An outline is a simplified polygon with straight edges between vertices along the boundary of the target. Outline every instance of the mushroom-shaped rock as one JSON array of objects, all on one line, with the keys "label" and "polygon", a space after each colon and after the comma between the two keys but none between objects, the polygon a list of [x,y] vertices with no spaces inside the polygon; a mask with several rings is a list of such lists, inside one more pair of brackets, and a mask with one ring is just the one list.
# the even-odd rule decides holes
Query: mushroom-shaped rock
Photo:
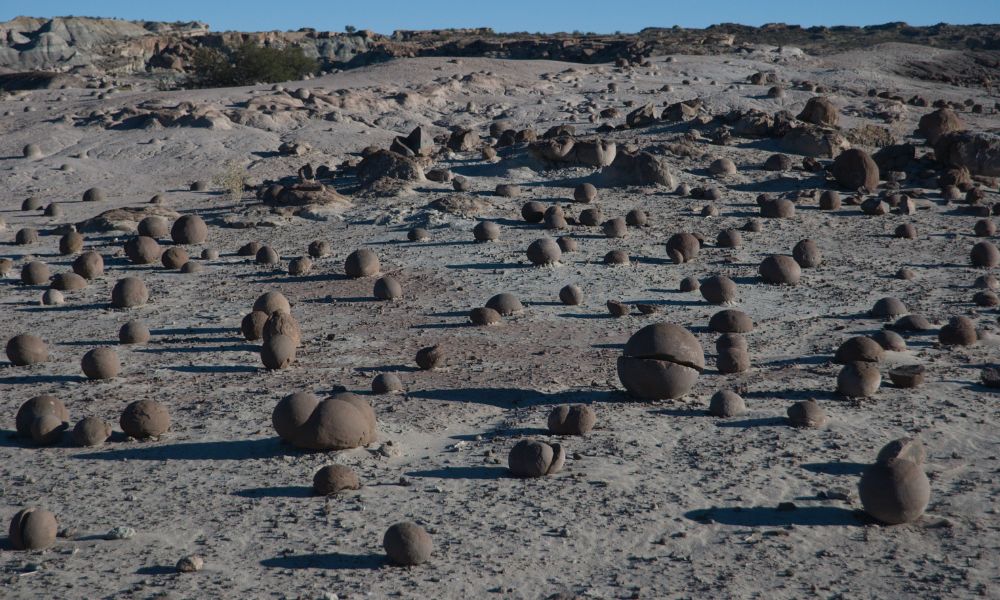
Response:
[{"label": "mushroom-shaped rock", "polygon": [[159,436],[169,429],[170,423],[170,417],[167,408],[162,404],[152,399],[143,399],[130,404],[125,408],[120,417],[119,423],[124,433],[133,438],[140,439]]},{"label": "mushroom-shaped rock", "polygon": [[13,365],[18,366],[27,366],[47,361],[49,357],[48,348],[44,341],[40,338],[31,334],[19,334],[9,339],[6,345],[6,355]]},{"label": "mushroom-shaped rock", "polygon": [[877,363],[867,362],[851,362],[844,365],[837,376],[837,393],[849,398],[868,398],[877,393],[881,384],[881,375]]},{"label": "mushroom-shaped rock", "polygon": [[15,514],[11,521],[9,528],[9,540],[12,547],[16,550],[39,550],[51,547],[55,542],[58,531],[58,523],[54,514],[46,510],[38,508],[26,508]]},{"label": "mushroom-shaped rock", "polygon": [[383,547],[388,557],[393,563],[404,566],[414,566],[425,562],[430,559],[433,552],[433,542],[431,536],[420,526],[412,522],[403,522],[392,525],[383,536]]},{"label": "mushroom-shaped rock", "polygon": [[534,265],[546,265],[558,262],[561,257],[561,250],[556,241],[550,238],[540,238],[531,243],[527,250],[527,257]]},{"label": "mushroom-shaped rock", "polygon": [[486,303],[485,306],[497,311],[501,316],[510,316],[524,311],[522,303],[512,294],[504,292],[491,297]]},{"label": "mushroom-shaped rock", "polygon": [[866,513],[877,520],[890,525],[906,523],[917,520],[923,513],[930,499],[930,483],[921,465],[904,458],[896,458],[885,462],[876,462],[865,469],[859,482],[859,497]]},{"label": "mushroom-shaped rock", "polygon": [[746,407],[743,398],[735,392],[730,390],[719,390],[710,398],[709,414],[713,416],[725,418],[739,416],[746,413]]},{"label": "mushroom-shaped rock", "polygon": [[883,347],[872,338],[865,336],[856,336],[848,339],[839,346],[834,357],[834,362],[840,364],[844,364],[857,361],[879,363],[882,359],[884,351]]},{"label": "mushroom-shaped rock", "polygon": [[541,441],[530,439],[523,439],[514,445],[509,454],[508,461],[508,467],[513,474],[520,477],[539,477],[556,473],[562,468],[565,458],[565,452],[562,446],[558,444],[549,444]]},{"label": "mushroom-shaped rock", "polygon": [[880,176],[879,167],[871,157],[865,151],[855,148],[843,151],[834,161],[830,169],[838,184],[853,191],[861,189],[873,193],[877,188]]},{"label": "mushroom-shaped rock", "polygon": [[269,291],[257,298],[253,305],[252,310],[262,312],[268,316],[276,311],[292,312],[290,304],[284,295],[276,291]]},{"label": "mushroom-shaped rock", "polygon": [[795,427],[818,428],[824,427],[828,423],[828,418],[825,412],[820,405],[813,400],[804,400],[792,404],[787,410],[787,414],[790,424]]},{"label": "mushroom-shaped rock", "polygon": [[645,326],[630,337],[624,348],[623,355],[618,358],[617,369],[620,380],[630,395],[645,400],[678,398],[689,391],[705,366],[703,349],[695,336],[683,327],[668,322],[662,322]]},{"label": "mushroom-shaped rock", "polygon": [[67,422],[70,416],[64,404],[55,396],[44,394],[29,399],[22,404],[16,414],[15,421],[17,435],[21,437],[32,437],[32,426],[35,421],[47,415],[53,415],[61,422]]},{"label": "mushroom-shaped rock", "polygon": [[121,364],[117,354],[111,347],[98,347],[87,352],[83,357],[81,361],[81,369],[88,378],[94,380],[111,379],[117,376],[121,369]]},{"label": "mushroom-shaped rock", "polygon": [[735,301],[737,296],[737,288],[735,283],[728,277],[721,275],[715,275],[702,280],[697,288],[701,293],[704,299],[713,304],[727,304]]},{"label": "mushroom-shaped rock", "polygon": [[720,333],[747,333],[753,330],[753,323],[750,317],[744,312],[734,309],[725,309],[714,314],[709,321],[709,327],[712,331]]},{"label": "mushroom-shaped rock", "polygon": [[190,244],[201,244],[207,239],[208,231],[207,226],[203,219],[199,216],[190,214],[182,216],[176,220],[171,228],[171,237],[175,244],[187,245]]},{"label": "mushroom-shaped rock", "polygon": [[296,354],[296,344],[295,340],[287,336],[278,334],[272,336],[263,343],[260,353],[262,363],[267,370],[277,370],[287,368],[294,362]]},{"label": "mushroom-shaped rock", "polygon": [[75,444],[85,447],[101,446],[110,436],[112,432],[111,426],[107,422],[97,417],[89,416],[76,423],[72,433],[72,438]]},{"label": "mushroom-shaped rock", "polygon": [[315,450],[341,450],[368,445],[377,439],[375,414],[370,405],[363,398],[348,392],[342,392],[321,401],[311,393],[297,393],[285,397],[277,404],[272,414],[272,423],[280,438],[297,447]]},{"label": "mushroom-shaped rock", "polygon": [[353,278],[360,278],[372,276],[378,273],[380,269],[380,264],[378,259],[374,252],[366,248],[353,251],[346,259],[344,265],[346,276]]},{"label": "mushroom-shaped rock", "polygon": [[784,284],[791,285],[797,285],[801,276],[801,267],[793,258],[785,255],[771,255],[764,259],[759,266],[759,274],[766,283],[778,285]]},{"label": "mushroom-shaped rock", "polygon": [[955,345],[968,346],[976,343],[978,336],[974,322],[966,316],[954,316],[940,329],[938,336],[939,342],[944,345]]},{"label": "mushroom-shaped rock", "polygon": [[141,306],[146,303],[149,297],[149,292],[144,282],[140,278],[130,276],[121,279],[116,283],[112,290],[111,299],[111,305],[115,308],[131,308]]},{"label": "mushroom-shaped rock", "polygon": [[358,477],[354,470],[344,465],[336,464],[331,464],[323,467],[316,471],[313,478],[313,488],[317,494],[326,496],[338,493],[345,490],[356,490],[360,488],[360,482]]},{"label": "mushroom-shaped rock", "polygon": [[547,423],[549,431],[554,434],[563,435],[584,435],[594,428],[596,421],[596,414],[592,408],[583,404],[563,405],[557,406],[550,412]]}]

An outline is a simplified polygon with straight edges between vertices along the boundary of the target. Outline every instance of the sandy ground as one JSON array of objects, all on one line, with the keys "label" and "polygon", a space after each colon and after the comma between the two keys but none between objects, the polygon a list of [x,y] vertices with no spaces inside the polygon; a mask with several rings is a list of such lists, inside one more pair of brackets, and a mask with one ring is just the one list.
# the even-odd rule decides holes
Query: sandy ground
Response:
[{"label": "sandy ground", "polygon": [[[257,201],[187,191],[190,181],[212,178],[229,159],[242,162],[256,181],[290,175],[304,162],[333,164],[422,124],[437,132],[458,123],[483,134],[499,114],[540,131],[562,122],[593,130],[576,106],[586,101],[628,112],[623,103],[705,98],[714,114],[736,107],[799,111],[812,93],[792,90],[781,100],[766,99],[766,87],[742,84],[751,72],[774,68],[783,79],[809,79],[831,87],[846,129],[871,121],[870,87],[952,100],[996,101],[981,91],[945,88],[890,75],[892,59],[921,49],[898,45],[824,59],[791,57],[774,65],[767,56],[678,57],[628,76],[611,68],[547,62],[403,60],[286,86],[350,91],[374,100],[333,120],[313,118],[271,131],[239,125],[228,131],[189,128],[119,131],[57,123],[59,116],[129,106],[151,98],[208,102],[223,108],[268,91],[269,86],[189,92],[123,91],[101,100],[81,90],[35,92],[3,100],[0,143],[2,254],[15,260],[14,272],[0,285],[0,322],[5,337],[29,331],[48,341],[53,358],[30,368],[0,362],[0,521],[27,505],[51,509],[66,530],[51,550],[0,553],[0,597],[67,598],[547,598],[931,598],[1000,597],[1000,519],[997,515],[1000,401],[978,382],[980,367],[997,359],[996,311],[972,305],[972,216],[961,214],[929,188],[916,215],[869,217],[852,205],[830,213],[805,200],[792,220],[768,220],[737,249],[715,248],[715,235],[757,216],[757,193],[790,194],[829,187],[821,176],[796,170],[780,176],[759,169],[775,142],[737,138],[729,147],[698,143],[709,155],[696,160],[667,157],[680,182],[721,186],[720,217],[702,218],[700,202],[660,188],[601,188],[598,203],[609,218],[639,207],[649,212],[651,225],[610,241],[594,228],[570,227],[580,247],[554,267],[530,268],[523,249],[548,233],[519,219],[520,205],[529,199],[566,205],[588,169],[537,170],[521,151],[494,165],[469,152],[437,163],[471,179],[483,213],[503,226],[500,242],[473,244],[473,219],[427,209],[427,202],[451,193],[450,185],[426,182],[400,198],[357,198],[341,219],[274,218],[270,227],[235,229],[220,226],[222,217],[258,211]],[[157,192],[174,211],[202,214],[212,225],[207,243],[222,255],[195,276],[127,262],[121,250],[125,233],[87,234],[86,246],[105,255],[107,274],[56,308],[38,305],[43,288],[22,286],[15,276],[31,253],[57,273],[69,270],[73,257],[59,256],[56,224],[77,222],[113,206],[141,206]],[[888,354],[882,368],[913,362],[927,366],[928,382],[914,391],[885,384],[873,399],[855,404],[836,397],[833,352],[848,337],[877,331],[884,324],[865,315],[876,300],[891,294],[935,323],[966,314],[987,332],[977,346],[941,348],[934,333],[907,336],[908,351]],[[280,443],[270,424],[271,409],[283,395],[303,389],[325,394],[341,387],[364,394],[377,372],[399,373],[407,394],[369,397],[378,416],[379,443],[336,453],[305,453]],[[684,399],[660,403],[630,401],[616,378],[615,360],[631,333],[659,319],[690,327],[707,351],[709,367]],[[903,435],[918,435],[927,447],[932,496],[926,515],[915,524],[881,528],[861,516],[857,476],[884,443]],[[708,318],[720,308],[677,290],[681,278],[726,273],[739,284],[739,308],[752,316],[751,371],[736,376],[717,373]],[[562,473],[533,481],[511,478],[505,468],[508,449],[523,436],[551,439],[544,427],[552,405],[589,402],[599,414],[597,428],[585,437],[561,439],[570,453]],[[101,448],[37,447],[13,437],[14,414],[23,401],[45,392],[65,401],[73,422],[92,414],[113,423],[117,433]],[[305,339],[293,368],[270,373],[261,367],[257,345],[242,340],[238,325],[258,295],[274,288],[290,298]],[[431,562],[411,569],[388,566],[380,544],[386,527],[407,518],[425,525],[436,543]],[[756,267],[768,253],[787,253],[803,237],[817,241],[825,260],[795,287],[762,285]],[[152,397],[169,407],[173,427],[155,442],[126,440],[117,419],[127,402]],[[404,287],[404,299],[386,304],[371,298],[371,282],[342,276],[345,255],[369,247]],[[490,329],[468,326],[466,312],[502,290],[518,295],[527,311]],[[311,495],[312,473],[331,461],[354,467],[365,487],[330,499]],[[109,382],[88,382],[78,366],[84,352],[99,345],[114,345],[123,362],[122,375]],[[110,288],[124,274],[140,275],[152,292],[147,306],[127,311],[109,309]],[[786,424],[788,404],[815,397],[832,418],[825,430],[795,430]],[[664,241],[678,231],[700,231],[710,242],[692,263],[672,265]],[[705,416],[709,397],[721,387],[741,390],[750,414],[730,420]],[[290,277],[283,266],[315,239],[329,240],[334,249],[308,276]],[[647,147],[671,141],[691,127],[682,123],[609,135]],[[235,251],[251,239],[271,245],[282,255],[282,269],[262,268]],[[132,317],[146,321],[154,336],[146,346],[117,346],[117,328]],[[415,350],[440,342],[450,357],[445,369],[416,371]],[[612,319],[603,305],[609,299],[654,304],[659,314]],[[30,195],[62,203],[64,215],[54,220],[19,208]],[[717,156],[732,157],[741,171],[723,182],[709,178],[705,167]],[[556,295],[565,283],[578,283],[587,295],[583,306],[561,306]],[[303,158],[273,155],[281,141],[307,141],[314,150]],[[926,110],[910,107],[892,129],[905,140]],[[204,571],[176,574],[175,561],[193,552],[205,557]],[[44,234],[34,247],[12,245],[16,229],[31,225]],[[628,251],[632,265],[609,268],[600,259],[615,247]],[[522,183],[523,196],[509,200],[491,194],[498,182]],[[996,114],[962,115],[973,129],[996,127]],[[100,205],[78,201],[92,185],[107,189],[109,200]],[[19,158],[24,143],[39,142],[47,156],[37,162]],[[430,228],[430,242],[406,243],[406,230],[416,224]],[[902,221],[916,225],[918,240],[894,239],[891,232]],[[472,72],[480,83],[454,86],[433,81]],[[131,540],[102,539],[116,525],[135,528]],[[918,273],[912,282],[892,277],[904,265]],[[823,499],[827,492],[843,490],[849,500]]]}]

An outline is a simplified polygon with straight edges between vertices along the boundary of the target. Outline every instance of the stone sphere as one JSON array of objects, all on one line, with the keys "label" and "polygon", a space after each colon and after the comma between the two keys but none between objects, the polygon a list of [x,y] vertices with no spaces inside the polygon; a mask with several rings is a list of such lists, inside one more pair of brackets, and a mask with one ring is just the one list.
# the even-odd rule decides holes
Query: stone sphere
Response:
[{"label": "stone sphere", "polygon": [[523,439],[516,443],[511,450],[508,457],[508,467],[513,474],[520,477],[539,477],[556,473],[561,470],[565,459],[565,452],[560,444],[551,444],[531,439]]},{"label": "stone sphere", "polygon": [[596,422],[596,414],[591,407],[583,404],[561,405],[554,408],[549,414],[547,423],[549,432],[559,435],[584,435],[593,429]]},{"label": "stone sphere", "polygon": [[529,223],[541,223],[544,217],[546,208],[545,205],[537,201],[529,201],[524,204],[521,209],[521,213],[523,220]]},{"label": "stone sphere", "polygon": [[421,348],[416,355],[415,361],[420,369],[425,370],[432,370],[444,364],[446,357],[445,349],[439,345],[434,345],[427,347]]},{"label": "stone sphere", "polygon": [[576,202],[585,203],[590,203],[595,201],[597,197],[597,189],[593,184],[587,183],[582,183],[575,187],[573,196]]},{"label": "stone sphere", "polygon": [[270,317],[270,315],[262,311],[254,310],[243,318],[240,329],[242,334],[247,341],[254,341],[262,339],[264,327]]},{"label": "stone sphere", "polygon": [[178,220],[176,220],[171,228],[171,237],[175,244],[187,245],[204,243],[208,235],[208,229],[206,224],[202,218],[196,215],[182,215]]},{"label": "stone sphere", "polygon": [[34,228],[28,227],[20,228],[15,235],[15,244],[20,245],[29,245],[38,243],[39,239],[38,232]]},{"label": "stone sphere", "polygon": [[887,464],[893,460],[898,459],[908,460],[918,465],[924,464],[926,460],[926,451],[920,440],[916,438],[904,437],[892,441],[885,445],[879,452],[876,458],[877,463]]},{"label": "stone sphere", "polygon": [[302,276],[307,274],[312,271],[313,263],[309,257],[302,256],[293,259],[289,262],[288,271],[289,275],[294,276]]},{"label": "stone sphere", "polygon": [[509,316],[523,312],[524,309],[522,303],[512,294],[504,292],[496,295],[492,297],[486,302],[485,306],[497,311],[501,316]]},{"label": "stone sphere", "polygon": [[683,395],[691,389],[705,365],[703,349],[695,336],[683,327],[668,322],[663,322],[645,326],[630,337],[617,364],[619,379],[631,396],[645,400],[674,399]]},{"label": "stone sphere", "polygon": [[9,528],[9,541],[14,550],[40,550],[54,546],[58,531],[58,523],[54,514],[46,510],[38,508],[26,508],[15,514],[11,521]]},{"label": "stone sphere", "polygon": [[404,566],[414,566],[429,561],[433,552],[433,542],[431,536],[420,526],[412,522],[403,522],[392,525],[383,536],[383,547],[388,557],[393,563]]},{"label": "stone sphere", "polygon": [[168,269],[180,269],[189,262],[189,257],[185,249],[179,246],[175,246],[167,249],[161,256],[161,264]]},{"label": "stone sphere", "polygon": [[603,213],[599,206],[582,210],[578,217],[579,224],[589,227],[593,227],[602,223],[603,219]]},{"label": "stone sphere", "polygon": [[144,236],[136,236],[128,241],[125,245],[124,250],[131,263],[141,265],[154,263],[160,260],[162,249],[158,243],[152,238]]},{"label": "stone sphere", "polygon": [[727,176],[734,175],[738,172],[736,166],[732,160],[727,158],[720,158],[715,160],[709,165],[708,170],[712,175],[721,176]]},{"label": "stone sphere", "polygon": [[629,305],[616,300],[607,300],[606,305],[610,315],[616,318],[627,316],[630,311]]},{"label": "stone sphere", "polygon": [[414,227],[407,232],[407,239],[412,242],[424,242],[430,240],[431,236],[427,229],[420,227]]},{"label": "stone sphere", "polygon": [[884,352],[882,346],[873,339],[865,336],[854,336],[842,343],[838,348],[834,356],[834,362],[840,364],[844,364],[852,362],[868,362],[877,363],[882,360]]},{"label": "stone sphere", "polygon": [[897,333],[893,331],[883,329],[869,336],[885,350],[889,351],[902,352],[906,350],[907,346],[905,340]]},{"label": "stone sphere", "polygon": [[717,237],[717,246],[723,248],[735,248],[742,245],[742,237],[738,230],[732,229],[728,229],[720,232]]},{"label": "stone sphere", "polygon": [[22,156],[27,159],[32,160],[37,159],[42,157],[42,152],[40,148],[37,144],[29,143],[23,147],[22,152]]},{"label": "stone sphere", "polygon": [[842,201],[840,194],[834,190],[826,190],[820,195],[819,202],[819,206],[820,210],[827,210],[829,211],[841,209]]},{"label": "stone sphere", "polygon": [[330,244],[328,242],[320,240],[315,240],[309,244],[307,252],[311,258],[321,258],[329,255],[332,251]]},{"label": "stone sphere", "polygon": [[605,221],[602,225],[602,230],[605,236],[609,238],[622,238],[626,236],[627,232],[627,222],[622,217],[618,217]]},{"label": "stone sphere", "polygon": [[930,499],[930,483],[921,465],[902,458],[896,458],[884,463],[879,461],[865,469],[859,482],[859,497],[866,513],[877,520],[890,525],[912,522],[918,519],[923,513]]},{"label": "stone sphere", "polygon": [[801,274],[801,266],[791,257],[783,255],[771,255],[764,259],[759,268],[759,274],[766,283],[778,285],[782,284],[793,285],[798,284]]},{"label": "stone sphere", "polygon": [[270,291],[263,294],[256,299],[251,310],[263,312],[268,316],[274,312],[281,311],[291,313],[291,307],[289,302],[284,295],[276,291]]},{"label": "stone sphere", "polygon": [[57,444],[61,440],[64,432],[67,428],[67,424],[54,414],[49,413],[37,418],[32,422],[30,435],[35,444],[40,446]]},{"label": "stone sphere", "polygon": [[978,339],[978,334],[976,330],[975,323],[967,317],[961,316],[957,316],[951,318],[939,331],[938,339],[941,344],[946,345],[951,345],[968,346],[976,343]]},{"label": "stone sphere", "polygon": [[974,235],[978,237],[990,237],[996,233],[996,224],[989,220],[984,219],[977,221],[974,225]]},{"label": "stone sphere", "polygon": [[6,345],[6,355],[13,365],[18,366],[29,366],[47,361],[49,357],[47,346],[41,338],[30,334],[19,334],[9,339]]},{"label": "stone sphere", "polygon": [[616,249],[608,252],[603,259],[604,264],[609,265],[626,265],[630,264],[628,253],[624,250]]},{"label": "stone sphere", "polygon": [[262,265],[276,265],[280,260],[280,256],[272,247],[264,245],[255,253],[255,263]]},{"label": "stone sphere", "polygon": [[49,267],[43,262],[39,261],[31,261],[24,264],[21,271],[21,280],[24,285],[43,285],[49,281],[50,273]]},{"label": "stone sphere", "polygon": [[690,276],[681,280],[679,284],[679,291],[687,293],[688,292],[699,291],[700,287],[700,283],[696,277]]},{"label": "stone sphere", "polygon": [[15,422],[17,435],[21,437],[32,437],[32,427],[35,421],[47,415],[53,415],[61,422],[67,422],[70,416],[64,404],[55,396],[44,394],[31,398],[22,404],[16,413]]},{"label": "stone sphere", "polygon": [[301,343],[301,329],[297,321],[290,313],[282,311],[276,311],[270,315],[266,322],[262,331],[262,337],[265,342],[278,335],[282,335],[290,338],[298,347]]},{"label": "stone sphere", "polygon": [[83,235],[76,231],[70,231],[62,236],[59,241],[59,252],[63,255],[68,255],[77,253],[81,251],[85,241]]},{"label": "stone sphere", "polygon": [[374,252],[366,248],[353,251],[346,259],[344,265],[345,273],[348,277],[355,278],[369,277],[378,273],[380,269],[380,264],[378,258]]},{"label": "stone sphere", "polygon": [[851,362],[843,366],[837,377],[837,392],[845,397],[854,398],[869,398],[879,391],[882,378],[877,363],[867,362]]},{"label": "stone sphere", "polygon": [[483,307],[478,307],[471,310],[469,314],[469,318],[471,323],[478,326],[484,326],[495,325],[501,321],[501,315],[494,309]]},{"label": "stone sphere", "polygon": [[296,351],[296,343],[293,339],[283,335],[276,335],[265,341],[261,348],[260,354],[262,362],[266,369],[271,370],[283,369],[289,367],[295,359]]},{"label": "stone sphere", "polygon": [[321,468],[314,474],[313,481],[313,488],[317,494],[326,496],[338,493],[345,490],[356,490],[360,488],[360,482],[356,473],[350,468],[344,465],[336,464],[331,464]]},{"label": "stone sphere", "polygon": [[111,305],[115,308],[131,308],[144,305],[148,301],[149,295],[147,287],[141,279],[131,276],[120,279],[115,285],[112,290],[111,299]]},{"label": "stone sphere", "polygon": [[371,386],[373,393],[381,395],[402,392],[404,388],[401,380],[395,373],[381,373],[372,380]]},{"label": "stone sphere", "polygon": [[112,431],[111,426],[100,418],[89,416],[78,422],[72,431],[71,435],[75,444],[85,447],[93,447],[102,445],[111,435]]},{"label": "stone sphere", "polygon": [[559,298],[563,304],[572,306],[579,305],[583,302],[583,293],[579,286],[573,284],[569,284],[560,289]]},{"label": "stone sphere", "polygon": [[648,215],[645,211],[635,208],[637,209],[632,209],[626,214],[625,221],[628,226],[637,227],[644,227],[648,225]]},{"label": "stone sphere", "polygon": [[122,413],[119,422],[124,433],[133,438],[140,439],[159,436],[168,430],[170,423],[170,418],[166,407],[157,401],[149,399],[144,399],[129,404]]},{"label": "stone sphere", "polygon": [[88,378],[94,380],[107,379],[111,379],[117,376],[121,369],[121,365],[120,360],[116,352],[111,347],[98,347],[87,352],[83,357],[81,361],[81,369]]},{"label": "stone sphere", "polygon": [[480,221],[474,226],[473,231],[474,238],[478,242],[486,242],[499,240],[500,234],[500,229],[498,225],[491,221]]},{"label": "stone sphere", "polygon": [[860,189],[870,193],[877,189],[880,177],[879,167],[871,157],[865,151],[855,148],[851,148],[840,153],[833,162],[830,170],[838,184],[853,191]]},{"label": "stone sphere", "polygon": [[375,414],[370,405],[363,398],[348,392],[342,392],[321,401],[313,394],[300,392],[285,397],[276,405],[272,415],[272,423],[278,436],[296,447],[313,450],[340,450],[369,445],[377,439]]},{"label": "stone sphere", "polygon": [[753,330],[753,323],[751,318],[744,312],[734,309],[725,309],[714,314],[709,321],[709,330],[720,333],[747,333]]},{"label": "stone sphere", "polygon": [[83,195],[81,199],[85,202],[95,202],[102,201],[106,200],[106,194],[104,190],[100,188],[95,187],[86,190]]},{"label": "stone sphere", "polygon": [[565,229],[569,226],[564,213],[561,207],[557,205],[553,205],[546,210],[543,216],[543,225],[545,229],[552,230],[558,230]]},{"label": "stone sphere", "polygon": [[883,297],[875,303],[870,311],[870,315],[875,318],[886,319],[894,318],[908,313],[908,309],[904,303],[895,297]]},{"label": "stone sphere", "polygon": [[774,199],[767,199],[760,203],[760,216],[767,218],[784,219],[789,219],[794,217],[796,212],[795,205],[792,201],[785,198],[778,198]]},{"label": "stone sphere", "polygon": [[726,418],[739,416],[746,413],[746,407],[743,398],[735,392],[730,390],[719,390],[710,398],[709,414],[713,416]]},{"label": "stone sphere", "polygon": [[83,253],[74,260],[72,267],[74,272],[88,280],[92,280],[103,275],[104,269],[104,262],[102,256],[98,253],[93,251],[89,251]]},{"label": "stone sphere", "polygon": [[161,216],[147,216],[138,222],[137,231],[139,235],[149,237],[155,239],[159,239],[167,237],[170,229],[167,219]]},{"label": "stone sphere", "polygon": [[696,257],[700,249],[701,245],[697,237],[690,233],[682,232],[673,235],[667,242],[666,247],[669,255],[673,259],[675,255],[679,255],[680,260],[674,260],[676,263],[689,262]]},{"label": "stone sphere", "polygon": [[395,300],[401,298],[403,294],[400,283],[392,276],[387,275],[381,277],[375,281],[373,288],[373,294],[377,299],[384,300]]},{"label": "stone sphere", "polygon": [[995,245],[987,241],[980,241],[973,246],[970,255],[971,265],[978,267],[986,267],[991,268],[1000,265],[1000,252]]},{"label": "stone sphere", "polygon": [[87,286],[87,280],[77,274],[72,272],[67,273],[59,273],[52,277],[51,286],[54,290],[65,291],[73,291],[82,289]]},{"label": "stone sphere", "polygon": [[722,275],[715,275],[702,280],[697,288],[701,293],[704,299],[710,303],[715,304],[725,304],[734,302],[737,297],[737,285],[729,278]]},{"label": "stone sphere", "polygon": [[793,248],[793,259],[798,263],[801,268],[814,268],[819,266],[822,261],[822,253],[814,241],[810,239],[803,239],[796,244]]},{"label": "stone sphere", "polygon": [[787,414],[790,424],[795,427],[817,428],[821,428],[825,426],[829,420],[825,412],[819,404],[814,400],[804,400],[792,404],[787,410]]},{"label": "stone sphere", "polygon": [[62,292],[56,289],[48,289],[43,293],[41,303],[45,306],[55,306],[65,304],[65,298]]},{"label": "stone sphere", "polygon": [[260,242],[256,241],[252,241],[247,243],[240,247],[237,251],[237,255],[247,257],[251,256],[255,256],[260,251],[263,246]]}]

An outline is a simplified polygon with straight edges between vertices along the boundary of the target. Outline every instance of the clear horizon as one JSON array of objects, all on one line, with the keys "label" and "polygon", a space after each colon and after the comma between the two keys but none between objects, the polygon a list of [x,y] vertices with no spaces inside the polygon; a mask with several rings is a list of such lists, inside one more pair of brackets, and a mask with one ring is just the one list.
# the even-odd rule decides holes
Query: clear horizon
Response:
[{"label": "clear horizon", "polygon": [[555,32],[633,33],[647,27],[681,27],[698,28],[724,23],[759,26],[770,22],[804,26],[859,26],[901,22],[920,27],[944,22],[951,24],[1000,24],[1000,2],[976,0],[888,2],[877,3],[849,0],[826,4],[781,0],[763,4],[725,0],[705,0],[695,3],[658,2],[649,0],[620,3],[577,1],[530,2],[515,0],[497,4],[461,3],[432,0],[421,2],[386,1],[369,3],[326,3],[314,0],[277,3],[252,0],[241,3],[238,9],[223,4],[179,0],[151,5],[121,0],[82,2],[66,0],[35,0],[28,6],[0,7],[0,22],[19,16],[41,17],[84,16],[152,21],[202,21],[215,31],[250,31],[295,30],[306,27],[324,31],[343,31],[347,25],[386,34],[399,30],[489,27],[498,32]]}]

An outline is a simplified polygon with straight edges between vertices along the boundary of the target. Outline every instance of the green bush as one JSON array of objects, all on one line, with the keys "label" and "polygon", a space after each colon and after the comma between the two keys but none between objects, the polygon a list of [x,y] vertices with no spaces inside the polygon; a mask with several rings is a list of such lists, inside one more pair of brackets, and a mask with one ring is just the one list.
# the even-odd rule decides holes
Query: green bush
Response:
[{"label": "green bush", "polygon": [[305,55],[300,47],[275,48],[262,46],[247,42],[235,48],[225,51],[204,47],[198,48],[193,55],[191,84],[195,87],[224,87],[252,85],[261,82],[270,83],[301,79],[307,74],[315,73],[318,69],[318,63]]}]

